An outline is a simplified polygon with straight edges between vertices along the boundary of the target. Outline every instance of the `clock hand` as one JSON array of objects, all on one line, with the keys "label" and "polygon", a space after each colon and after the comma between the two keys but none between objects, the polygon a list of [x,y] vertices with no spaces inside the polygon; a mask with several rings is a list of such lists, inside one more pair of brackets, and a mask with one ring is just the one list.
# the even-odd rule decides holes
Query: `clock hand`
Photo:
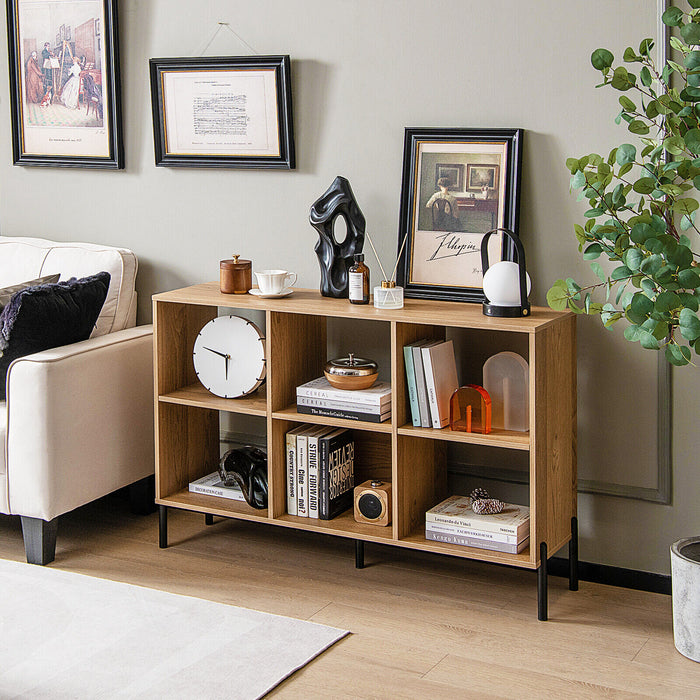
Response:
[{"label": "clock hand", "polygon": [[225,378],[227,381],[228,377],[228,371],[230,355],[226,355],[225,360]]},{"label": "clock hand", "polygon": [[230,356],[230,355],[217,351],[205,346],[203,346],[203,348],[211,352],[227,359],[227,361]]}]

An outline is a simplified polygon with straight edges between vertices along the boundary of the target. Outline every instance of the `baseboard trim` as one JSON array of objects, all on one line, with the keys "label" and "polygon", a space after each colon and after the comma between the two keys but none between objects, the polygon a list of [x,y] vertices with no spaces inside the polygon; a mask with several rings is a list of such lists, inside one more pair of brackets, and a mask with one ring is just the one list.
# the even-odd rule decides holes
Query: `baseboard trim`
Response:
[{"label": "baseboard trim", "polygon": [[[671,594],[671,575],[665,575],[580,561],[579,566],[579,579],[585,581],[669,595]],[[568,578],[569,574],[569,559],[554,557],[548,561],[548,573]]]}]

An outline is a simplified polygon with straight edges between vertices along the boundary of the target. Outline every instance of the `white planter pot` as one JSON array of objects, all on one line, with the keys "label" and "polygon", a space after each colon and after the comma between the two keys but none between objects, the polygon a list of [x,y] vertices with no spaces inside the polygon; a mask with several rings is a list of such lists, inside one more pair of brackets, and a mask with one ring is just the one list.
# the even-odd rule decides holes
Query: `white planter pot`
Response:
[{"label": "white planter pot", "polygon": [[686,657],[700,663],[700,536],[677,541],[670,548],[671,556],[673,619],[674,640],[677,650]]}]

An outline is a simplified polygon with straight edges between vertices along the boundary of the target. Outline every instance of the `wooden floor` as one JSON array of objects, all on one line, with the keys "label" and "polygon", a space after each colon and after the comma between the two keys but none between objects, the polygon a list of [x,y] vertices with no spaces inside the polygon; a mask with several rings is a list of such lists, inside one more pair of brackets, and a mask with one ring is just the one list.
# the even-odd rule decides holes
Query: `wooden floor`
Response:
[{"label": "wooden floor", "polygon": [[[51,567],[204,598],[349,629],[352,633],[273,691],[269,697],[281,698],[538,698],[700,698],[700,665],[681,656],[673,647],[671,597],[582,582],[578,592],[569,592],[565,578],[550,577],[549,622],[536,621],[536,573],[366,544],[366,569],[355,570],[352,541],[243,522],[219,520],[207,527],[202,515],[170,510],[170,548],[159,550],[157,516],[131,516],[125,501],[114,495],[61,518],[56,559]],[[0,559],[25,560],[19,519],[0,515]]]}]

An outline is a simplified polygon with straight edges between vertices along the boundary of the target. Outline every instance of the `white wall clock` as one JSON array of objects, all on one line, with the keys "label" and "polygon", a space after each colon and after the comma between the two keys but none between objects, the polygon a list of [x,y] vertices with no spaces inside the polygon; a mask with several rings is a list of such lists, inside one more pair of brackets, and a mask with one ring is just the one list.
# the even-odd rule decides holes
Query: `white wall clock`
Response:
[{"label": "white wall clock", "polygon": [[203,386],[212,393],[223,398],[235,398],[244,396],[253,392],[260,387],[266,377],[266,369],[264,336],[255,324],[248,320],[237,316],[226,315],[215,318],[204,326],[195,340],[193,352],[193,360],[196,373]]}]

